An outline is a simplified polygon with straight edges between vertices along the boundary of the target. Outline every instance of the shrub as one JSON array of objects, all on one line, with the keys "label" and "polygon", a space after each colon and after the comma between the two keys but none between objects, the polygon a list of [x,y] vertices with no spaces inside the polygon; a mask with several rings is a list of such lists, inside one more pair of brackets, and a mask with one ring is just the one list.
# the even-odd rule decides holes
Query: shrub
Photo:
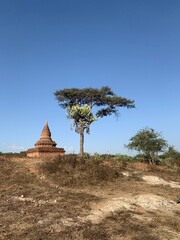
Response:
[{"label": "shrub", "polygon": [[130,162],[134,160],[134,158],[127,155],[117,154],[114,156],[114,159],[125,162]]},{"label": "shrub", "polygon": [[167,165],[173,165],[171,166],[176,165],[178,167],[180,167],[180,152],[176,151],[173,146],[170,146],[166,152],[162,155],[159,157],[163,160],[164,160]]},{"label": "shrub", "polygon": [[163,152],[167,147],[167,141],[162,138],[160,134],[161,133],[155,132],[155,130],[151,128],[147,128],[140,130],[136,135],[131,138],[129,144],[125,146],[130,150],[135,150],[144,155],[144,160],[152,164],[156,164],[157,163],[158,155],[159,152]]}]

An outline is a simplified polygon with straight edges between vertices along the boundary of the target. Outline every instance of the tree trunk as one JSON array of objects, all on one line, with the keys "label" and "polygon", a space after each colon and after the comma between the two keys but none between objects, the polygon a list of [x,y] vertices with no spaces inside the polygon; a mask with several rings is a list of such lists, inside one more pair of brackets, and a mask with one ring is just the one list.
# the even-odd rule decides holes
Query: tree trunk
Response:
[{"label": "tree trunk", "polygon": [[155,165],[155,162],[156,158],[154,154],[155,153],[149,153],[149,163],[153,165]]},{"label": "tree trunk", "polygon": [[81,126],[80,133],[80,154],[79,152],[80,157],[82,157],[84,153],[84,128],[85,127]]}]

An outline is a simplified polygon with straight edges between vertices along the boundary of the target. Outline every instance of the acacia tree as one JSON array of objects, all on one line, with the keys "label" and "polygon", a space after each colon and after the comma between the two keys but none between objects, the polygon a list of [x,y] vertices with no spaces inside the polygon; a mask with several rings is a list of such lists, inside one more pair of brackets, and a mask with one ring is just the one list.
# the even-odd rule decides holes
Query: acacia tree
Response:
[{"label": "acacia tree", "polygon": [[87,133],[90,133],[90,125],[97,119],[115,114],[118,117],[118,111],[120,107],[135,108],[134,101],[129,99],[120,97],[115,94],[108,86],[105,86],[100,89],[94,88],[85,88],[81,89],[77,88],[66,88],[61,90],[57,90],[54,94],[55,95],[60,107],[66,109],[68,118],[72,119],[75,127],[75,131],[80,135],[80,156],[82,156],[84,152],[84,131],[86,130]]},{"label": "acacia tree", "polygon": [[135,150],[143,154],[145,158],[149,163],[154,164],[156,163],[156,160],[159,152],[163,152],[166,148],[168,146],[167,141],[162,138],[160,134],[161,133],[155,132],[155,130],[151,128],[146,128],[141,130],[136,134],[136,135],[131,138],[129,143],[126,147],[131,150]]}]

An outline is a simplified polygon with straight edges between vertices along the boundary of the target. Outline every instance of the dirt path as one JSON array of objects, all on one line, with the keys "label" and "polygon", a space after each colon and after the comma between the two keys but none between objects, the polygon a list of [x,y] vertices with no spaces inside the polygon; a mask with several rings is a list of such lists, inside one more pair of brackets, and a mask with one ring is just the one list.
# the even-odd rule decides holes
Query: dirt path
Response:
[{"label": "dirt path", "polygon": [[108,216],[118,211],[126,210],[127,211],[134,211],[134,212],[138,211],[142,212],[147,211],[157,211],[165,213],[171,213],[176,211],[180,211],[180,204],[178,204],[174,201],[173,200],[169,200],[164,197],[152,194],[139,194],[136,196],[126,194],[125,193],[123,198],[121,194],[116,193],[116,196],[111,197],[101,201],[100,203],[92,204],[90,214],[82,219],[82,221],[89,221],[89,220],[94,223],[98,223],[100,222]]},{"label": "dirt path", "polygon": [[[99,203],[92,204],[92,209],[89,215],[83,219],[82,220],[84,221],[89,220],[93,222],[94,223],[98,223],[102,221],[103,219],[117,211],[126,210],[136,211],[137,209],[142,211],[154,211],[165,212],[165,213],[169,212],[169,213],[173,212],[180,211],[180,204],[178,204],[174,200],[170,200],[164,197],[149,193],[147,194],[137,194],[135,197],[134,194],[130,194],[126,192],[118,192],[118,190],[117,190],[110,196],[106,195],[104,200],[103,200]],[[163,179],[156,176],[143,175],[141,179],[145,181],[145,183],[152,185],[163,185],[168,186],[171,188],[175,188],[179,189],[180,187],[180,183],[178,182],[171,182],[173,181],[168,182]],[[126,174],[127,178],[130,174]]]},{"label": "dirt path", "polygon": [[164,185],[168,186],[172,188],[178,188],[176,189],[180,188],[180,183],[172,181],[169,182],[164,180],[165,179],[160,178],[156,176],[152,176],[146,175],[141,178],[146,182],[151,185]]}]

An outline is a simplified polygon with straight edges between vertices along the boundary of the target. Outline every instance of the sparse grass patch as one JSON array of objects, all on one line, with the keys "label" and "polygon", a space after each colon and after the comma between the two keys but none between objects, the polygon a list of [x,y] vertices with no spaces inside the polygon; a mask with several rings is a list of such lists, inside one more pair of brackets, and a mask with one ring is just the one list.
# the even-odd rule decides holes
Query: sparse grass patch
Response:
[{"label": "sparse grass patch", "polygon": [[143,181],[142,178],[142,174],[134,172],[134,174],[133,172],[129,178],[132,180],[139,181]]},{"label": "sparse grass patch", "polygon": [[179,216],[175,214],[172,216],[160,216],[162,215],[156,216],[155,223],[156,227],[157,227],[161,228],[163,225],[163,230],[164,234],[170,229],[172,231],[176,233],[179,233],[180,231],[180,227]]},{"label": "sparse grass patch", "polygon": [[90,185],[101,184],[106,183],[110,181],[114,181],[118,178],[122,177],[120,166],[112,167],[112,163],[108,164],[107,161],[98,160],[92,158],[88,159],[79,158],[78,156],[74,155],[64,155],[66,156],[56,158],[51,160],[45,160],[40,167],[40,171],[45,175],[50,178],[58,184],[64,186],[77,186]]},{"label": "sparse grass patch", "polygon": [[180,211],[175,211],[175,214],[180,217]]},{"label": "sparse grass patch", "polygon": [[150,240],[159,240],[162,238],[157,237],[153,232],[154,225],[151,223],[144,222],[134,218],[133,215],[138,213],[131,211],[126,210],[122,211],[118,211],[116,212],[111,216],[107,217],[104,221],[103,224],[109,231],[113,233],[114,238],[118,237],[122,237],[125,239],[132,239],[137,240],[141,239],[146,240],[152,239]]}]

